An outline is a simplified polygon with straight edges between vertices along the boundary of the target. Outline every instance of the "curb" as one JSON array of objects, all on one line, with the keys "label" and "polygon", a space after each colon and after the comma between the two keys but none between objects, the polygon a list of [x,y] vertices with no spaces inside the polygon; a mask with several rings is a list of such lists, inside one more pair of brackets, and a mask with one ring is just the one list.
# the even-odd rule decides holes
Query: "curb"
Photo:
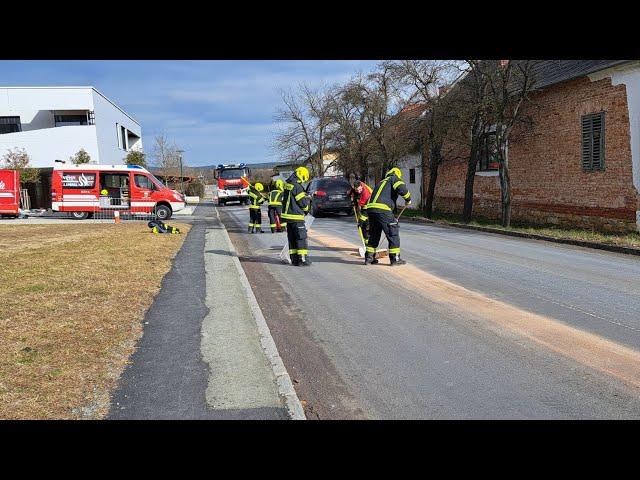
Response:
[{"label": "curb", "polygon": [[492,233],[508,236],[538,240],[547,241],[555,243],[566,244],[588,248],[608,251],[618,253],[640,256],[640,249],[636,248],[605,244],[594,242],[551,237],[543,235],[526,233],[522,232],[508,231],[493,228],[455,223],[440,222],[428,219],[424,217],[408,217],[404,220],[414,223],[433,224],[441,226]]},{"label": "curb", "polygon": [[289,417],[293,420],[306,420],[304,409],[296,393],[289,375],[280,356],[268,326],[253,292],[247,277],[242,267],[236,250],[232,243],[225,226],[220,219],[218,208],[214,206],[217,217],[223,227],[223,232],[229,247],[235,265],[239,274],[240,280],[245,290],[248,302],[257,326],[261,345],[270,364],[273,372],[275,376],[279,395],[283,398]]}]

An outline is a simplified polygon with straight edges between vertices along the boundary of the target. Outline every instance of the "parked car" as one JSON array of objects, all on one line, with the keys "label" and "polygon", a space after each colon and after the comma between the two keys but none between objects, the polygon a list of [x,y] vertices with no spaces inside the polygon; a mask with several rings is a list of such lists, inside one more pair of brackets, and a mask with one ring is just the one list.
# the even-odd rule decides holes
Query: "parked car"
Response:
[{"label": "parked car", "polygon": [[324,213],[336,213],[343,212],[348,214],[352,214],[352,202],[348,194],[351,188],[351,186],[347,179],[342,177],[321,177],[313,180],[307,187],[307,191],[311,198],[311,212],[313,216],[320,216]]}]

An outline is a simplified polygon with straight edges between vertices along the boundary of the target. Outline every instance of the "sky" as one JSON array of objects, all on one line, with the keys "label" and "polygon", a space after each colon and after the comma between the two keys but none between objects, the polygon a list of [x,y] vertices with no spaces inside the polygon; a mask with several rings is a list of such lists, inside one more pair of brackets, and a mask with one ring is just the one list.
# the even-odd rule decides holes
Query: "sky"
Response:
[{"label": "sky", "polygon": [[344,82],[359,71],[366,72],[374,68],[378,61],[137,61],[79,61],[0,61],[0,86],[93,86],[123,109],[141,124],[143,144],[146,153],[151,153],[154,137],[162,133],[182,148],[185,164],[193,166],[243,162],[250,163],[279,161],[271,146],[276,126],[273,117],[280,104],[280,89],[294,88],[302,81],[314,86]]}]

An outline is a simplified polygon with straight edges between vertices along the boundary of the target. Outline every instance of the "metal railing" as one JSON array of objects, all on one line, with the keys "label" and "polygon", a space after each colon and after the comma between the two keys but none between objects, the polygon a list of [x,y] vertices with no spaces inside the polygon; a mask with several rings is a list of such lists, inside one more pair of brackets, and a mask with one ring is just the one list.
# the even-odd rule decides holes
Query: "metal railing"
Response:
[{"label": "metal railing", "polygon": [[132,203],[128,197],[122,197],[100,196],[99,201],[95,201],[95,197],[92,199],[85,199],[69,200],[65,199],[64,206],[77,208],[78,212],[69,212],[69,217],[90,221],[97,223],[104,222],[129,221],[141,221],[146,222],[159,219],[158,214],[159,207],[151,202],[147,205],[141,205],[137,202]]}]

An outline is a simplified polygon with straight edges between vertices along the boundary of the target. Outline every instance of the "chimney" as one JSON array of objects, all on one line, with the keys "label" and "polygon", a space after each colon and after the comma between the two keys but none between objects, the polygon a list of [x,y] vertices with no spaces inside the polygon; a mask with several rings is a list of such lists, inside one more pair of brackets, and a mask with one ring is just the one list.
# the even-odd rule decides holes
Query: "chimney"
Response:
[{"label": "chimney", "polygon": [[500,60],[500,66],[504,68],[505,67],[508,65],[509,61],[510,60]]}]

